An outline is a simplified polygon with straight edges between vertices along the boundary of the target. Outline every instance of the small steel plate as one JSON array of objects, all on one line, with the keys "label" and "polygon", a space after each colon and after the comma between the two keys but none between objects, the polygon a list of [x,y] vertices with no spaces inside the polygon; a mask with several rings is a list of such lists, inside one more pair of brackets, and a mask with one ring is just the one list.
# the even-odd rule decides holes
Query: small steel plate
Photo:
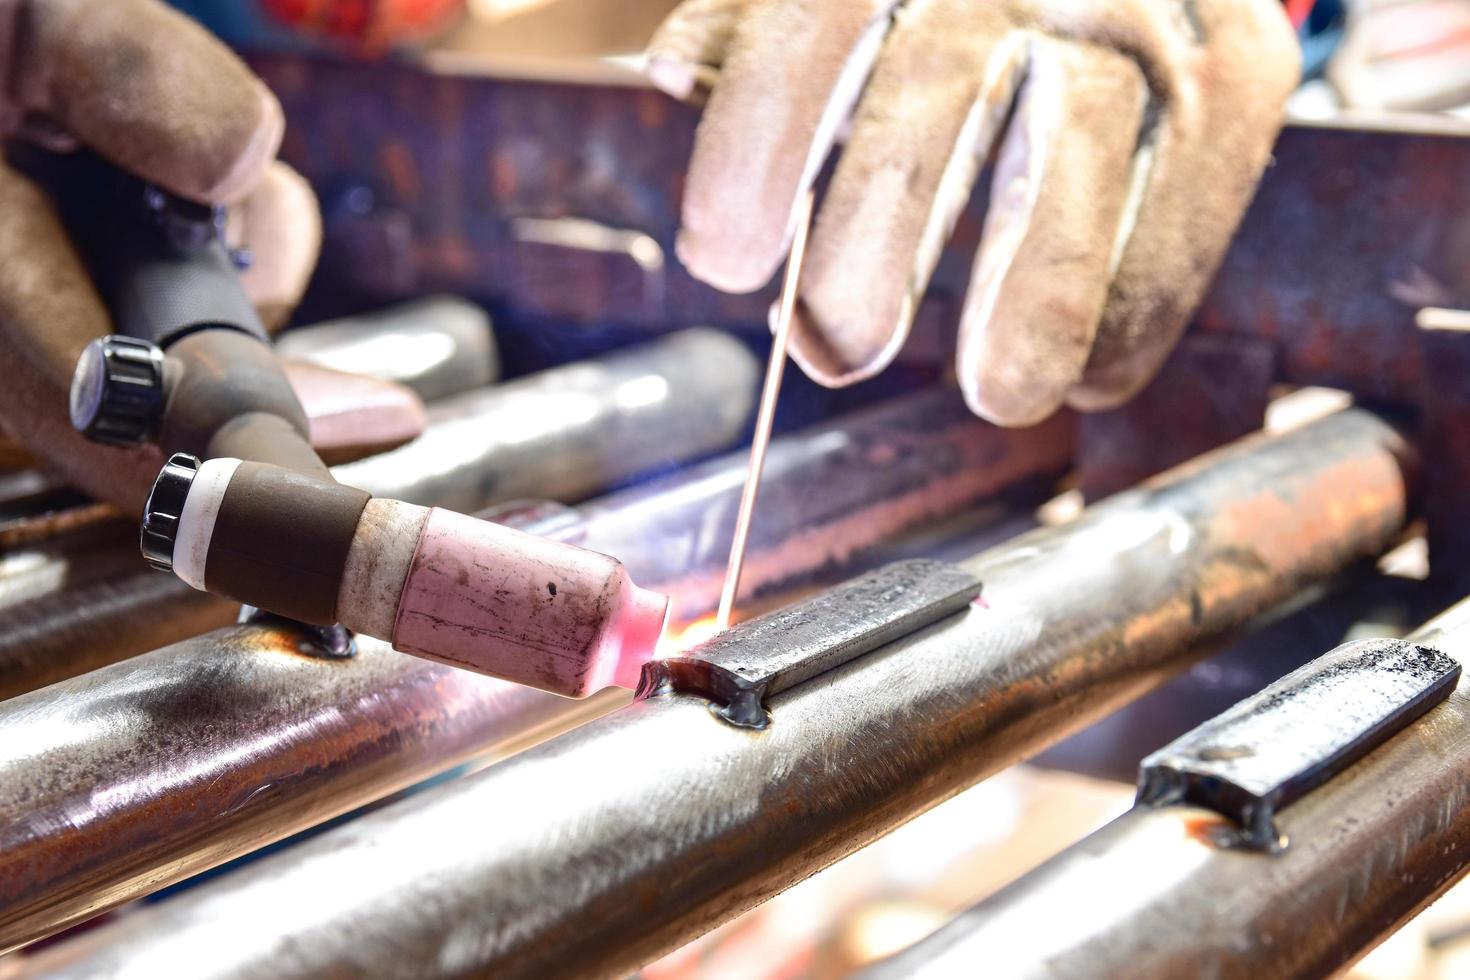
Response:
[{"label": "small steel plate", "polygon": [[1285,845],[1275,827],[1275,813],[1336,775],[1447,697],[1462,672],[1459,662],[1441,651],[1401,640],[1379,639],[1348,643],[1302,667],[1142,760],[1137,804],[1153,806],[1187,803],[1215,810],[1240,824],[1243,845],[1276,851]]},{"label": "small steel plate", "polygon": [[741,624],[692,649],[687,656],[654,661],[644,666],[637,695],[641,699],[676,691],[706,697],[722,719],[742,727],[763,728],[770,722],[764,703],[767,698],[966,608],[981,592],[981,582],[962,567],[923,559],[890,564],[793,606]]}]

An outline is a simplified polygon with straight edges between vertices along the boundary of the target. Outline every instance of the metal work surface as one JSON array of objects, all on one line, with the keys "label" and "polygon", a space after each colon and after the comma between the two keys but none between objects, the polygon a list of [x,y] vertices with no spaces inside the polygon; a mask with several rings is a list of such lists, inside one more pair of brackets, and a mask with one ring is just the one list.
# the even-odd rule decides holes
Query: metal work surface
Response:
[{"label": "metal work surface", "polygon": [[[831,578],[869,548],[913,527],[956,514],[973,503],[1032,484],[1030,498],[1045,494],[1072,458],[1072,419],[1061,416],[1028,431],[999,429],[972,417],[956,391],[935,388],[775,439],[769,454],[761,515],[752,530],[744,595],[766,598],[774,590],[805,587],[814,577]],[[60,539],[0,559],[0,698],[13,696],[234,622],[234,606],[146,568],[137,553],[136,532],[118,524],[109,535]],[[738,500],[745,455],[734,453],[561,512],[567,525],[557,534],[621,558],[642,585],[671,593],[674,621],[687,622],[714,610]],[[411,496],[433,502],[427,490],[407,486]]]},{"label": "metal work surface", "polygon": [[1242,844],[1272,852],[1286,846],[1273,821],[1279,810],[1331,778],[1446,698],[1459,680],[1460,663],[1440,651],[1399,640],[1374,639],[1350,643],[1307,664],[1142,760],[1137,803],[1148,807],[1187,803],[1212,809],[1239,825]]},{"label": "metal work surface", "polygon": [[[1470,860],[1470,693],[1462,685],[1446,701],[1339,775],[1279,813],[1278,824],[1291,846],[1276,855],[1222,846],[1233,826],[1213,811],[1184,805],[1136,808],[965,913],[924,941],[871,971],[871,978],[972,976],[981,962],[988,978],[1152,980],[1188,976],[1246,980],[1323,977],[1340,971],[1393,932],[1465,874]],[[1470,658],[1470,603],[1463,603],[1409,637],[1465,662]]]},{"label": "metal work surface", "polygon": [[[265,54],[251,63],[281,99],[289,121],[282,156],[319,187],[357,189],[374,204],[367,214],[324,200],[328,241],[325,273],[336,286],[368,295],[406,297],[426,288],[456,291],[494,302],[512,315],[598,323],[611,319],[654,333],[690,323],[728,324],[764,334],[775,286],[750,295],[727,295],[695,281],[673,260],[681,189],[700,109],[677,103],[630,75],[626,85],[569,84]],[[1470,129],[1408,116],[1373,128],[1302,123],[1284,128],[1258,193],[1199,313],[1197,331],[1266,340],[1282,381],[1337,386],[1380,398],[1417,402],[1427,377],[1414,318],[1422,306],[1470,306],[1470,267],[1462,260],[1470,241]],[[988,204],[976,194],[941,256],[925,306],[947,330],[956,322]],[[526,239],[519,229],[527,217],[549,222],[570,216],[638,239],[660,259],[654,266],[632,251],[596,251]],[[492,179],[461,179],[489,171]]]},{"label": "metal work surface", "polygon": [[710,699],[720,717],[738,726],[763,729],[769,722],[766,700],[820,674],[964,610],[981,592],[981,581],[960,567],[922,559],[888,565],[805,601],[748,622],[711,638],[685,656],[657,660],[645,665],[637,696],[642,699],[678,692]]},{"label": "metal work surface", "polygon": [[1143,693],[1189,659],[1190,649],[1393,541],[1406,519],[1406,447],[1395,431],[1372,414],[1351,410],[1278,439],[1252,439],[1097,506],[1067,526],[1031,533],[966,563],[986,584],[986,603],[818,676],[772,699],[777,723],[760,732],[736,728],[712,717],[703,699],[677,694],[641,701],[476,775],[419,795],[70,944],[63,976],[156,975],[185,957],[200,977],[296,977],[374,973],[419,976],[621,974],[758,903],[958,791]]},{"label": "metal work surface", "polygon": [[[0,744],[0,914],[0,945],[11,945],[274,840],[552,720],[569,723],[596,708],[390,652],[385,645],[362,639],[360,665],[286,657],[295,673],[283,701],[263,692],[232,707],[212,691],[269,689],[294,641],[287,633],[239,627],[195,639],[0,705]],[[757,528],[752,555],[783,551],[783,562],[755,561],[752,586],[802,580],[818,568],[841,565],[917,520],[952,512],[968,502],[1026,479],[1056,474],[1070,457],[1070,427],[1063,422],[1025,433],[996,429],[968,416],[955,392],[930,392],[775,442],[772,456],[785,462],[766,492],[781,502]],[[726,460],[588,505],[585,512],[552,506],[494,513],[497,520],[622,556],[639,581],[655,581],[684,609],[707,613],[713,606],[728,539],[706,515],[732,512],[739,496],[743,453]],[[881,453],[894,463],[858,492],[830,497],[799,492],[854,455]],[[98,780],[133,787],[102,810],[91,806]],[[72,613],[82,625],[126,611],[112,606]],[[66,634],[81,652],[108,647],[97,634]],[[30,762],[40,756],[70,775],[45,778]],[[845,528],[844,552],[834,552],[824,536]],[[922,436],[915,427],[921,417],[947,421]],[[790,547],[794,534],[817,535],[808,549]],[[143,584],[178,580],[147,571]],[[17,648],[14,664],[36,670]],[[145,704],[135,705],[136,691],[149,692]]]}]

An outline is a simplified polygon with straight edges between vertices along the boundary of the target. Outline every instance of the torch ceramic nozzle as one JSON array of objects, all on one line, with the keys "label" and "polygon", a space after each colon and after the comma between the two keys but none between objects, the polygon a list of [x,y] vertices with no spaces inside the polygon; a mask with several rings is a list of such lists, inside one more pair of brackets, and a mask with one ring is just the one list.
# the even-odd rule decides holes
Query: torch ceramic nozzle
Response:
[{"label": "torch ceramic nozzle", "polygon": [[308,622],[340,622],[354,631],[391,642],[401,651],[573,697],[583,697],[610,685],[636,687],[641,668],[653,655],[667,615],[668,597],[636,586],[620,563],[610,557],[452,512],[370,497],[366,493],[273,466],[214,458],[198,467],[186,489],[172,543],[171,568],[189,585]]},{"label": "torch ceramic nozzle", "polygon": [[664,625],[668,597],[635,586],[622,564],[607,556],[445,510],[433,509],[428,514],[398,603],[392,643],[402,651],[491,674],[572,697],[583,697],[609,685],[635,687],[642,664],[651,658]]}]

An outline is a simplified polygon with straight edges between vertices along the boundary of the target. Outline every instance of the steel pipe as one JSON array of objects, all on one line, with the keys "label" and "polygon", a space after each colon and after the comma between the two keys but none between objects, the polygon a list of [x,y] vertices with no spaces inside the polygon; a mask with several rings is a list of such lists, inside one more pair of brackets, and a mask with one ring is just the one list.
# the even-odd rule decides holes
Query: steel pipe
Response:
[{"label": "steel pipe", "polygon": [[[315,660],[295,654],[290,635],[258,627],[240,627],[199,638],[0,704],[0,945],[12,946],[277,839],[547,724],[569,724],[609,706],[576,703],[392,652],[367,640],[355,662]],[[994,428],[970,416],[955,391],[920,394],[782,439],[772,456],[782,462],[766,490],[774,506],[754,543],[754,587],[797,581],[909,526],[1066,468],[1071,453],[1071,424],[1064,419],[1024,432]],[[708,569],[721,567],[728,541],[716,516],[734,511],[745,461],[737,452],[690,475],[627,491],[586,507],[585,519],[567,508],[505,517],[506,521],[622,556],[631,571],[672,591],[688,615],[710,610],[718,592],[707,587]],[[820,495],[808,489],[845,472],[849,490]]]},{"label": "steel pipe", "polygon": [[[696,458],[726,447],[738,437],[754,399],[755,363],[744,346],[712,330],[690,330],[628,352],[562,367],[431,406],[430,427],[419,439],[395,451],[333,470],[339,480],[385,496],[471,512],[523,495],[568,499],[627,480],[655,466]],[[171,576],[161,576],[143,565],[131,524],[118,524],[84,549],[76,539],[60,538],[34,545],[0,562],[0,698],[9,697],[230,623],[238,607],[195,592]]]},{"label": "steel pipe", "polygon": [[[668,694],[641,701],[472,776],[406,800],[79,940],[69,976],[152,975],[184,961],[202,977],[362,975],[543,977],[623,974],[782,890],[954,793],[1135,697],[1187,661],[1190,648],[1395,540],[1407,513],[1406,447],[1395,431],[1372,414],[1351,410],[1277,439],[1251,439],[1097,506],[1069,525],[1025,535],[966,563],[986,582],[986,602],[810,680],[766,702],[774,721],[761,732],[727,725],[691,694]],[[784,641],[755,622],[744,635],[754,654]]]},{"label": "steel pipe", "polygon": [[470,513],[498,501],[527,497],[572,502],[637,475],[726,448],[743,431],[753,403],[758,368],[748,350],[726,334],[698,327],[615,355],[571,364],[430,405],[428,429],[418,439],[388,452],[336,468],[338,481],[383,496]]},{"label": "steel pipe", "polygon": [[[1222,846],[1230,823],[1212,811],[1189,806],[1134,809],[974,907],[924,941],[869,971],[872,978],[970,976],[980,961],[990,977],[1124,977],[1300,978],[1336,975],[1462,878],[1470,864],[1470,789],[1464,775],[1470,764],[1470,693],[1463,685],[1445,702],[1339,776],[1278,813],[1276,823],[1289,842],[1283,853],[1270,855]],[[1470,663],[1470,603],[1465,601],[1410,637]]]},{"label": "steel pipe", "polygon": [[500,376],[499,356],[488,314],[479,306],[453,295],[431,296],[366,314],[313,324],[284,332],[275,341],[282,356],[335,370],[370,376],[407,385],[428,402],[487,386]]},{"label": "steel pipe", "polygon": [[[1026,430],[1002,430],[974,418],[954,389],[940,388],[912,394],[774,439],[767,453],[759,506],[748,543],[741,597],[762,602],[813,581],[844,577],[857,555],[904,532],[960,513],[978,502],[1002,495],[1048,492],[1071,465],[1075,420],[1063,415]],[[713,612],[718,602],[749,455],[742,450],[578,507],[583,539],[624,561],[641,584],[673,593],[673,619],[686,622]]]},{"label": "steel pipe", "polygon": [[173,576],[147,569],[139,555],[136,525],[115,521],[0,554],[0,701],[149,650],[163,644],[225,626],[237,619],[238,605],[189,588]]},{"label": "steel pipe", "polygon": [[96,525],[118,517],[118,510],[109,504],[93,501],[80,492],[67,487],[54,484],[39,471],[21,470],[0,477],[0,552],[8,552],[17,548]]}]

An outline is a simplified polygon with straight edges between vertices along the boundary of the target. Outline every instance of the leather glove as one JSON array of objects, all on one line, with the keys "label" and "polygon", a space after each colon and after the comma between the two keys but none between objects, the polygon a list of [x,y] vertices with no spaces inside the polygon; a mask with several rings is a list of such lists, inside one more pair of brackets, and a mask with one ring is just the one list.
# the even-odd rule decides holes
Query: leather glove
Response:
[{"label": "leather glove", "polygon": [[790,247],[794,204],[814,180],[837,136],[850,120],[850,134],[815,223],[804,269],[791,353],[809,376],[832,387],[879,373],[901,348],[939,256],[987,158],[994,160],[989,212],[961,316],[957,359],[960,385],[974,411],[1003,425],[1035,424],[1066,403],[1089,411],[1115,406],[1143,387],[1162,363],[1210,281],[1267,161],[1300,65],[1294,33],[1275,0],[685,0],[650,42],[648,70],[656,84],[681,98],[711,86],[686,184],[678,254],[692,274],[728,292],[752,291],[768,281]]},{"label": "leather glove", "polygon": [[[251,250],[255,264],[242,276],[246,290],[267,323],[279,324],[299,298],[316,259],[321,233],[316,201],[304,180],[274,159],[284,128],[279,103],[237,58],[198,25],[154,0],[0,0],[0,111],[0,137],[40,140],[55,149],[81,143],[150,181],[192,200],[231,205],[231,237]],[[67,400],[73,368],[84,345],[111,330],[108,316],[47,197],[31,181],[0,160],[0,373],[0,425],[69,482],[137,514],[163,460],[153,446],[124,451],[88,442],[70,427]]]}]

